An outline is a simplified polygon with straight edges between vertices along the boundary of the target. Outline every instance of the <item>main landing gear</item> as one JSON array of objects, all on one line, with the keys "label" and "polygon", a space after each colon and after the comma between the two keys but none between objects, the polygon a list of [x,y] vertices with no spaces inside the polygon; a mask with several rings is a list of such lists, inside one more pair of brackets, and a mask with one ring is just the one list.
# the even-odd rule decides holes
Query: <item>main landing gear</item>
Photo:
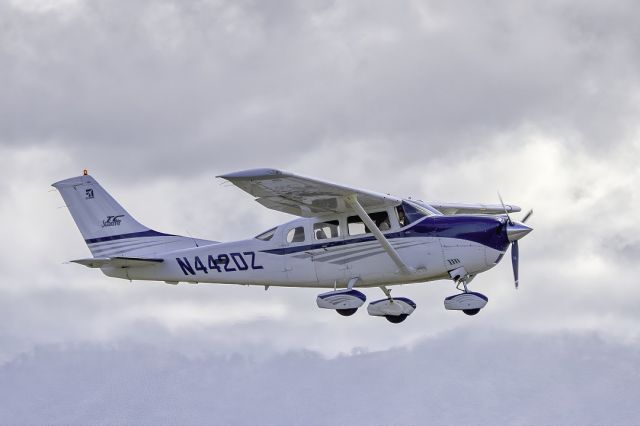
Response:
[{"label": "main landing gear", "polygon": [[318,308],[332,309],[342,316],[350,316],[355,314],[359,307],[363,305],[366,300],[366,296],[359,291],[352,289],[345,289],[343,290],[336,290],[318,295],[316,300]]},{"label": "main landing gear", "polygon": [[[318,295],[316,300],[318,307],[326,309],[332,309],[342,316],[352,316],[363,305],[366,300],[366,296],[361,292],[352,288],[358,279],[356,278],[350,280],[347,289],[335,290]],[[416,309],[416,304],[411,300],[404,297],[392,298],[390,294],[390,290],[383,286],[380,287],[387,297],[370,303],[367,308],[368,315],[384,317],[390,322],[395,324],[403,322]]]},{"label": "main landing gear", "polygon": [[403,297],[392,298],[390,294],[390,290],[384,286],[380,286],[381,289],[387,297],[370,303],[367,308],[369,315],[374,316],[382,316],[390,322],[396,324],[403,322],[415,310],[416,306],[415,302],[407,298]]},{"label": "main landing gear", "polygon": [[335,290],[318,295],[316,300],[318,308],[328,309],[332,309],[342,316],[350,316],[356,313],[357,309],[363,305],[366,300],[366,296],[360,291],[353,289],[353,287],[358,280],[358,278],[352,278],[348,283],[346,289],[340,290]]},{"label": "main landing gear", "polygon": [[[462,291],[462,293],[451,296],[444,299],[444,305],[446,310],[456,310],[461,311],[467,315],[472,316],[478,314],[483,307],[487,304],[488,298],[481,293],[469,291],[467,285],[474,277],[474,275],[469,275],[462,267],[450,272],[451,277],[455,280],[457,289]],[[461,285],[464,289],[459,289]]]}]

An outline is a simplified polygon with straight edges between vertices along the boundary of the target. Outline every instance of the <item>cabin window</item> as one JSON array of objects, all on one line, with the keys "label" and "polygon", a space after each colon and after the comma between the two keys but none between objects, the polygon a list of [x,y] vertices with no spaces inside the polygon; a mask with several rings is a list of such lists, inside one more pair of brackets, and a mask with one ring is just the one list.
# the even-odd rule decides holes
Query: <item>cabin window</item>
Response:
[{"label": "cabin window", "polygon": [[287,234],[287,242],[290,243],[294,243],[301,242],[305,241],[305,236],[304,227],[298,227],[291,229]]},{"label": "cabin window", "polygon": [[390,222],[388,214],[385,210],[382,212],[372,213],[368,215],[376,225],[382,232],[390,230]]},{"label": "cabin window", "polygon": [[[347,221],[348,223],[348,227],[349,235],[362,235],[360,234],[370,233],[370,231],[365,225],[362,221],[359,216],[350,216]],[[390,224],[388,215],[386,211],[381,212],[368,214],[371,219],[382,232],[384,232],[390,229]]]},{"label": "cabin window", "polygon": [[360,235],[369,232],[368,228],[367,228],[359,217],[360,216],[350,216],[347,221],[348,225],[348,232],[350,236],[356,235]]},{"label": "cabin window", "polygon": [[256,239],[264,241],[267,241],[271,240],[274,235],[277,228],[272,228],[262,233],[255,237]]},{"label": "cabin window", "polygon": [[328,221],[314,224],[313,229],[313,233],[316,240],[320,240],[332,238],[336,238],[340,236],[340,229],[338,220],[331,220],[333,221]]}]

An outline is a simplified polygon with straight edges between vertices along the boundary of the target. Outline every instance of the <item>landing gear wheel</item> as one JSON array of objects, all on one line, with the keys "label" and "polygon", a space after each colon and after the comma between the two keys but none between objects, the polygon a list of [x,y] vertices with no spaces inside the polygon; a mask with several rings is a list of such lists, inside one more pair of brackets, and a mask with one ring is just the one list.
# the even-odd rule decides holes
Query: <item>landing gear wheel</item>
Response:
[{"label": "landing gear wheel", "polygon": [[357,309],[358,308],[351,308],[349,309],[336,309],[336,312],[341,315],[344,316],[350,316],[356,313]]},{"label": "landing gear wheel", "polygon": [[477,314],[480,312],[480,308],[476,308],[478,309],[467,309],[462,311],[467,315],[472,316]]},{"label": "landing gear wheel", "polygon": [[390,322],[396,324],[403,322],[408,316],[408,314],[403,314],[399,315],[386,315],[385,318]]}]

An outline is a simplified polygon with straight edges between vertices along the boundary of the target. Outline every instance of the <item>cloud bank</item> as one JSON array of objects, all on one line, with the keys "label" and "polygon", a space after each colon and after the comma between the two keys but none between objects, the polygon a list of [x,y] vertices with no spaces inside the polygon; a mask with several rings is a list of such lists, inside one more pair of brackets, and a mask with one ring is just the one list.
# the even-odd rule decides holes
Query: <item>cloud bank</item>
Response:
[{"label": "cloud bank", "polygon": [[46,419],[48,423],[219,424],[485,424],[599,424],[626,423],[635,417],[639,387],[638,349],[604,341],[592,335],[577,336],[561,335],[538,337],[499,332],[458,332],[425,341],[409,349],[398,348],[381,352],[355,352],[329,360],[311,351],[288,352],[259,359],[236,354],[190,358],[170,350],[159,351],[153,347],[129,344],[106,347],[91,345],[41,348],[0,368],[0,377],[7,392],[0,413],[6,423],[31,423]]}]

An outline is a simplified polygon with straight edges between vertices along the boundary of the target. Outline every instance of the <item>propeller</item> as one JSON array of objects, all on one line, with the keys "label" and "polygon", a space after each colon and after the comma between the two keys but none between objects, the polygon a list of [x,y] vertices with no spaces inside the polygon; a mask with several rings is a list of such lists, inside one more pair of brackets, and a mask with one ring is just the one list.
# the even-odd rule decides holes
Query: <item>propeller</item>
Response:
[{"label": "propeller", "polygon": [[518,242],[517,240],[511,243],[511,251],[512,265],[514,277],[514,285],[517,290],[519,286],[519,249]]},{"label": "propeller", "polygon": [[513,225],[513,223],[510,217],[507,209],[501,196],[499,192],[498,193],[498,197],[499,199],[508,221],[509,225]]},{"label": "propeller", "polygon": [[514,222],[511,218],[500,194],[498,193],[499,199],[507,217],[507,222],[506,231],[508,240],[511,242],[511,255],[514,278],[514,283],[516,290],[519,286],[519,251],[518,240],[528,234],[533,229],[523,224],[533,215],[533,209],[526,213],[521,222]]}]

